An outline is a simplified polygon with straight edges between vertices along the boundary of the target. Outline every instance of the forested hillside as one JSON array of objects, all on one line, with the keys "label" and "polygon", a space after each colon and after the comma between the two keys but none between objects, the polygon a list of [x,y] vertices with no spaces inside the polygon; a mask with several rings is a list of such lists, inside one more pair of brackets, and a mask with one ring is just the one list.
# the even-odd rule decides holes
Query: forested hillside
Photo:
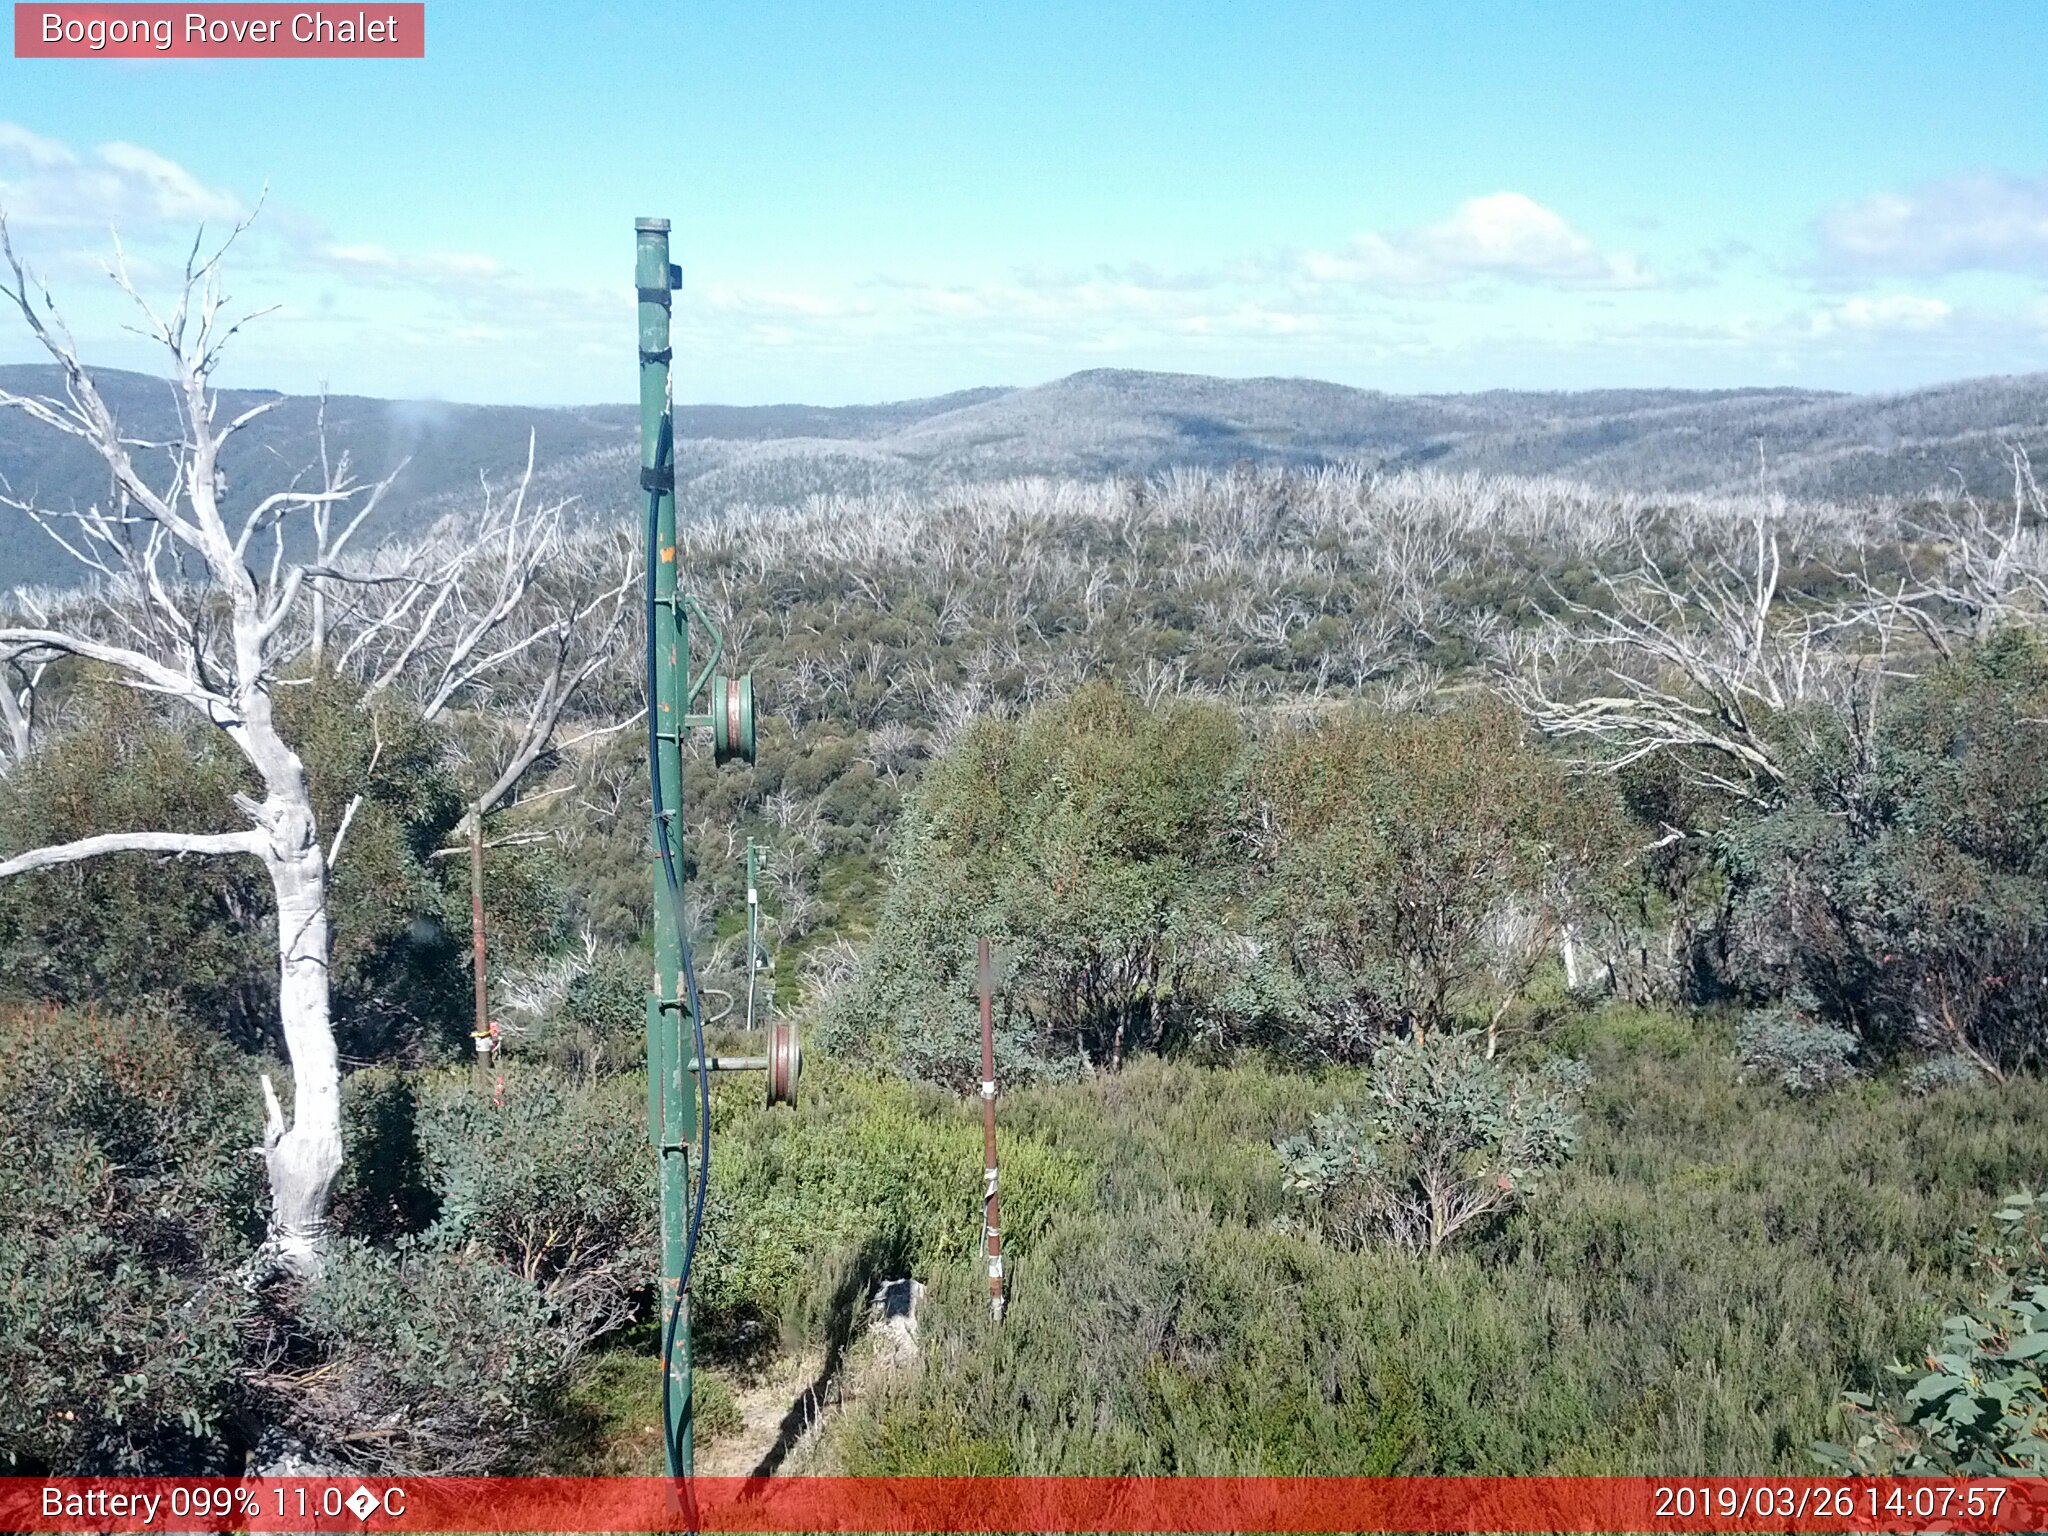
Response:
[{"label": "forested hillside", "polygon": [[[744,993],[743,847],[759,842],[774,1005],[807,1031],[801,1106],[769,1111],[753,1079],[717,1083],[710,1218],[696,1280],[700,1445],[732,1467],[870,1472],[1807,1472],[1823,1465],[2028,1467],[2039,1454],[2039,1389],[2003,1351],[2031,1326],[2033,1191],[2047,1181],[2048,762],[2042,501],[2007,458],[2004,497],[1860,505],[1367,468],[1170,470],[1138,480],[1039,479],[703,515],[682,536],[679,568],[755,680],[765,720],[757,764],[689,768],[686,863],[702,983],[725,1032]],[[398,657],[388,599],[334,600],[319,644],[293,642],[272,692],[333,856],[333,1021],[341,1055],[344,1158],[314,1279],[279,1266],[265,1230],[259,1072],[282,1080],[277,924],[257,861],[124,852],[0,878],[0,1283],[0,1451],[22,1470],[330,1465],[409,1471],[649,1470],[657,1465],[653,1173],[641,1118],[650,893],[645,768],[637,639],[616,617],[532,771],[480,816],[502,1084],[469,1066],[465,821],[549,677],[546,645],[485,680],[446,666],[470,630],[433,619],[424,661]],[[0,776],[0,872],[36,849],[138,827],[207,834],[251,772],[220,732],[82,658],[17,651],[9,687],[34,706]],[[976,1251],[981,1210],[973,946],[996,943],[1008,1317],[992,1325]],[[637,536],[561,525],[501,633],[549,634],[547,614],[604,614]],[[878,1282],[925,1285],[916,1355],[889,1359],[862,1327]],[[450,610],[487,617],[500,568],[385,548],[376,571],[454,570]],[[39,600],[38,622],[109,634],[145,597]],[[1889,1370],[1963,1318],[1969,1343],[1906,1402]],[[946,434],[993,399],[899,430]]]},{"label": "forested hillside", "polygon": [[[2039,375],[1969,381],[1885,397],[1779,389],[1715,391],[1644,390],[1401,396],[1302,379],[1233,379],[1098,369],[1029,389],[982,388],[924,400],[842,408],[679,406],[677,427],[685,508],[699,516],[742,505],[794,506],[813,496],[938,492],[1022,476],[1062,478],[1143,477],[1183,467],[1348,465],[1385,473],[1426,466],[1449,472],[1564,477],[1621,492],[1779,493],[1841,501],[1907,497],[1960,488],[1987,495],[2009,492],[2008,448],[2015,443],[2047,457],[2048,383]],[[367,540],[412,536],[467,505],[480,476],[504,485],[522,469],[530,435],[538,444],[540,489],[576,500],[579,517],[604,524],[630,516],[638,423],[632,406],[538,409],[336,397],[324,404],[327,437],[370,480],[404,468],[364,534]],[[0,416],[0,455],[19,497],[59,509],[105,497],[104,475],[87,449],[22,417]],[[263,449],[231,444],[224,464],[238,487],[267,494],[315,457],[321,402],[296,396],[270,416]],[[0,503],[0,587],[76,581],[76,565],[12,508]],[[177,418],[169,385],[137,375],[106,372],[107,398],[148,438],[168,437]],[[47,368],[0,367],[0,389],[52,390],[59,382]],[[228,390],[222,403],[240,411],[266,395]]]}]

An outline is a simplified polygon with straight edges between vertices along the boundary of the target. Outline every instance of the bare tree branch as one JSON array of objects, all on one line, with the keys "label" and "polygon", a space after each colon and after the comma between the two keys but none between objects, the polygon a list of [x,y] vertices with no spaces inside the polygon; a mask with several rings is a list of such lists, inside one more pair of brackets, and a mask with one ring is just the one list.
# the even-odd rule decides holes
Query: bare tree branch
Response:
[{"label": "bare tree branch", "polygon": [[1596,659],[1597,684],[1560,694],[1554,679],[1527,668],[1508,673],[1503,683],[1530,720],[1548,735],[1584,739],[1600,749],[1582,765],[1609,774],[1656,754],[1674,754],[1694,781],[1750,801],[1768,801],[1784,784],[1778,748],[1764,729],[1773,717],[1817,692],[1825,669],[1816,654],[1817,626],[1783,617],[1778,600],[1782,555],[1767,507],[1759,504],[1740,555],[1719,550],[1673,579],[1639,546],[1641,564],[1624,578],[1598,577],[1609,608],[1559,598],[1564,616],[1551,620],[1552,655]]},{"label": "bare tree branch", "polygon": [[254,831],[214,834],[189,834],[140,831],[92,836],[69,843],[39,848],[0,862],[0,878],[120,852],[144,852],[177,855],[249,855],[262,853],[262,838]]}]

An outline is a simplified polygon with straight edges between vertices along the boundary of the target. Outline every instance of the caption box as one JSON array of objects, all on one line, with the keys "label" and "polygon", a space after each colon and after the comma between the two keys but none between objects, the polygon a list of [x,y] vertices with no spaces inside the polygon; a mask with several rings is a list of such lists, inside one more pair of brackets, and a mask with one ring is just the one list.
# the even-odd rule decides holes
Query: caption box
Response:
[{"label": "caption box", "polygon": [[425,54],[425,7],[424,3],[320,4],[233,3],[169,4],[14,4],[14,53],[19,58],[423,58]]},{"label": "caption box", "polygon": [[790,1532],[1615,1533],[2048,1532],[2048,1478],[1237,1478],[799,1477],[764,1479],[545,1478],[51,1479],[0,1477],[0,1531],[125,1533],[137,1536],[209,1531],[410,1536],[414,1533]]}]

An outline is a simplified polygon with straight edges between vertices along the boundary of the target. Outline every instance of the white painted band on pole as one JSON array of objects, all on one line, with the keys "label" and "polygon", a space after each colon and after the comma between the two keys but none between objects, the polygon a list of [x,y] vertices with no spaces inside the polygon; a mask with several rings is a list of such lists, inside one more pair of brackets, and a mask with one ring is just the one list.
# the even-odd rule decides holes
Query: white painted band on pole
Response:
[{"label": "white painted band on pole", "polygon": [[985,1100],[993,1100],[996,1096],[996,1084],[993,1079],[981,1081],[979,1086],[980,1096]]}]

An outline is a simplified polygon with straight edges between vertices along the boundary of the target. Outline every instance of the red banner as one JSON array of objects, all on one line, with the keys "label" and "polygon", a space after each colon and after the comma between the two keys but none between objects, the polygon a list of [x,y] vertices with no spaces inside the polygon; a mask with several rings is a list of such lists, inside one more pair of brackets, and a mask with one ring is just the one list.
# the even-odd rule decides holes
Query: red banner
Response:
[{"label": "red banner", "polygon": [[14,4],[14,49],[16,58],[127,58],[226,57],[238,58],[345,57],[424,58],[425,4],[371,1],[367,4],[200,3],[187,6],[164,4]]},{"label": "red banner", "polygon": [[860,1532],[1815,1532],[2048,1531],[2048,1479],[1646,1478],[703,1478],[677,1483],[651,1478],[441,1479],[367,1476],[252,1480],[180,1478],[0,1479],[0,1530],[18,1532]]}]

